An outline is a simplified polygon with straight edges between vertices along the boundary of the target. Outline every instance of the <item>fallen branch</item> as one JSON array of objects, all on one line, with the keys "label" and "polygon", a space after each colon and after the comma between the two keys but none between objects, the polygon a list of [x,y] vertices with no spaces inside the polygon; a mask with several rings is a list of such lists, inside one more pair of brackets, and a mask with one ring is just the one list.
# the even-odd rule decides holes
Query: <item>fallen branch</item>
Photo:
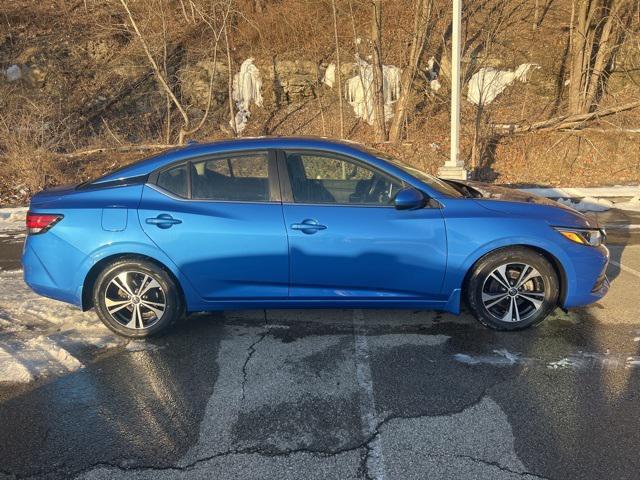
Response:
[{"label": "fallen branch", "polygon": [[587,122],[618,113],[640,107],[640,101],[636,101],[629,103],[594,111],[589,113],[560,116],[527,125],[517,124],[493,124],[494,129],[501,130],[505,133],[518,134],[527,133],[535,131],[556,130],[580,130]]},{"label": "fallen branch", "polygon": [[143,151],[150,150],[159,150],[179,147],[184,145],[174,144],[142,144],[138,145],[127,145],[116,147],[106,147],[79,151],[70,153],[58,154],[60,156],[66,158],[72,158],[95,154],[107,152],[127,152],[139,150]]},{"label": "fallen branch", "polygon": [[[585,132],[592,132],[610,134],[640,134],[640,128],[603,128],[589,127],[585,127],[580,129],[580,131]],[[566,132],[571,131],[574,129],[559,129]]]}]

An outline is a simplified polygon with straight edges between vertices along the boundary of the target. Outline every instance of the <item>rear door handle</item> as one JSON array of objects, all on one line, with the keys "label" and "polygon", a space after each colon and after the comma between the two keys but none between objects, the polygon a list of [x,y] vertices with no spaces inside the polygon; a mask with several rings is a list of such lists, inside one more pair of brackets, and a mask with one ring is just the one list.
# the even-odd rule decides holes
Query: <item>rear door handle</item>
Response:
[{"label": "rear door handle", "polygon": [[291,225],[291,229],[295,230],[299,230],[306,234],[312,234],[318,231],[328,229],[325,225],[320,224],[317,220],[313,219],[306,219],[299,223],[295,223]]},{"label": "rear door handle", "polygon": [[147,224],[156,225],[158,228],[165,229],[171,228],[174,225],[182,223],[182,221],[178,219],[175,219],[168,214],[160,214],[154,218],[147,218],[146,221]]}]

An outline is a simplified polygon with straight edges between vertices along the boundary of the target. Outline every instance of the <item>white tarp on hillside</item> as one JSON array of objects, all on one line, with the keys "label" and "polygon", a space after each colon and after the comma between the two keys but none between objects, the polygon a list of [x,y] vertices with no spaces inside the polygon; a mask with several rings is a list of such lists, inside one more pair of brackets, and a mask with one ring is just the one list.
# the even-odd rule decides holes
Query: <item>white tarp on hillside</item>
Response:
[{"label": "white tarp on hillside", "polygon": [[467,100],[476,105],[486,105],[491,103],[509,86],[516,80],[526,83],[531,71],[540,68],[538,65],[529,63],[519,65],[515,71],[509,70],[500,70],[490,67],[486,67],[482,68],[471,77],[468,86]]},{"label": "white tarp on hillside", "polygon": [[[254,58],[248,58],[242,64],[239,73],[235,74],[233,81],[232,99],[235,101],[238,111],[235,116],[235,123],[236,133],[241,133],[245,128],[250,116],[250,106],[252,102],[259,107],[263,105],[263,100],[261,91],[262,87],[262,81],[260,73],[257,67],[253,64]],[[230,121],[231,126],[234,127],[234,122]]]},{"label": "white tarp on hillside", "polygon": [[334,84],[336,80],[336,66],[333,62],[327,66],[323,78],[323,83],[327,85],[329,88],[333,88]]},{"label": "white tarp on hillside", "polygon": [[[352,106],[357,117],[361,118],[369,124],[373,125],[375,118],[373,96],[373,67],[364,60],[358,59],[356,65],[358,69],[358,74],[346,81],[346,98]],[[385,121],[390,120],[393,116],[393,105],[400,95],[401,75],[401,69],[394,66],[383,65],[383,83],[384,111]]]}]

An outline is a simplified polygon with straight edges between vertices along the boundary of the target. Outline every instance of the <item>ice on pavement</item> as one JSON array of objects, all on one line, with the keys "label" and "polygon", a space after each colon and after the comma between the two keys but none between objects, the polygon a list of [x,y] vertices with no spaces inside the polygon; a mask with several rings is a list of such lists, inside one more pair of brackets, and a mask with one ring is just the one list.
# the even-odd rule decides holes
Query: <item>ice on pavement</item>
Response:
[{"label": "ice on pavement", "polygon": [[28,208],[26,207],[18,207],[14,208],[0,208],[0,232],[5,231],[14,231],[23,230],[25,227],[25,219]]},{"label": "ice on pavement", "polygon": [[90,350],[112,348],[126,342],[108,330],[92,312],[84,313],[72,306],[42,297],[31,291],[22,280],[22,271],[0,271],[0,382],[30,382],[43,376],[74,371],[83,367],[82,363],[76,356],[80,352]]}]

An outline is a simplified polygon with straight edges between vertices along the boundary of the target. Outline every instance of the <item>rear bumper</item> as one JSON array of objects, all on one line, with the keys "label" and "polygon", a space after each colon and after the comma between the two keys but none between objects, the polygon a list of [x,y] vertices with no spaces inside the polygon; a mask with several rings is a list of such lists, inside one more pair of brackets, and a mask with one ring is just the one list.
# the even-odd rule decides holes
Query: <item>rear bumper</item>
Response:
[{"label": "rear bumper", "polygon": [[74,263],[67,258],[68,264],[62,271],[58,267],[55,271],[51,271],[46,267],[41,255],[45,255],[48,265],[52,265],[51,256],[56,257],[56,261],[64,261],[64,255],[59,251],[46,249],[42,251],[33,245],[32,237],[28,237],[23,251],[22,260],[24,281],[33,291],[41,295],[81,307],[81,292],[76,289],[69,281],[75,275]]}]

